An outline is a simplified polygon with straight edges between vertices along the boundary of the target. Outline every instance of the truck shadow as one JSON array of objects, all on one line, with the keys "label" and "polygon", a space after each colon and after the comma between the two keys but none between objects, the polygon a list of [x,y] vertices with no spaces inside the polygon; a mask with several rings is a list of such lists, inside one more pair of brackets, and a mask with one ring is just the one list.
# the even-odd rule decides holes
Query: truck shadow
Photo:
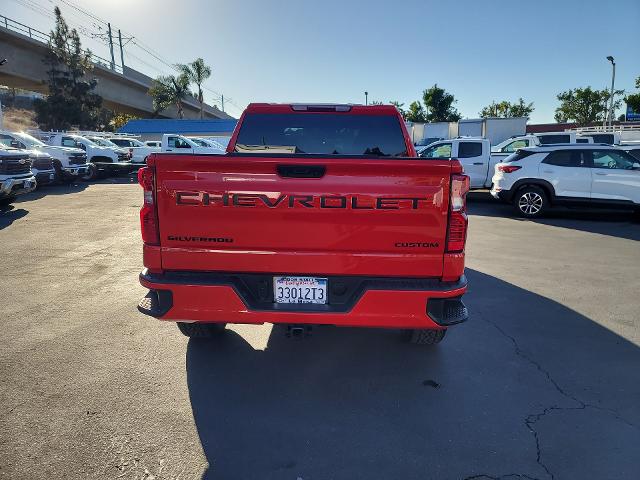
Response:
[{"label": "truck shadow", "polygon": [[548,212],[543,218],[532,220],[520,218],[512,206],[493,199],[487,191],[474,191],[468,195],[468,210],[470,215],[490,217],[505,217],[524,222],[533,222],[546,225],[583,231],[633,240],[640,240],[640,224],[630,211],[619,210],[558,208]]},{"label": "truck shadow", "polygon": [[28,210],[20,208],[16,208],[12,205],[7,205],[9,206],[0,207],[0,230],[1,230],[11,225],[14,221],[24,217],[28,214]]},{"label": "truck shadow", "polygon": [[[442,344],[431,348],[402,344],[396,331],[319,327],[311,338],[298,341],[285,338],[283,327],[273,328],[265,350],[257,350],[231,329],[216,341],[189,340],[186,355],[186,369],[193,416],[209,466],[203,479],[390,478],[417,479],[518,474],[543,478],[547,467],[559,478],[606,478],[616,471],[615,478],[632,478],[640,469],[640,458],[633,452],[640,439],[640,413],[636,407],[640,392],[640,348],[586,317],[554,301],[482,273],[468,270],[471,288],[466,298],[472,320],[451,330]],[[552,419],[539,418],[529,426],[524,422],[554,405]],[[541,440],[541,463],[537,462],[535,431]],[[582,416],[576,412],[590,410]]]},{"label": "truck shadow", "polygon": [[116,185],[131,184],[137,184],[137,177],[134,175],[122,175],[122,176],[102,178],[95,181],[88,182],[79,180],[67,183],[60,183],[41,186],[36,190],[27,194],[21,195],[15,199],[14,203],[40,199],[52,195],[64,195],[78,193],[88,188],[93,184],[112,184]]}]

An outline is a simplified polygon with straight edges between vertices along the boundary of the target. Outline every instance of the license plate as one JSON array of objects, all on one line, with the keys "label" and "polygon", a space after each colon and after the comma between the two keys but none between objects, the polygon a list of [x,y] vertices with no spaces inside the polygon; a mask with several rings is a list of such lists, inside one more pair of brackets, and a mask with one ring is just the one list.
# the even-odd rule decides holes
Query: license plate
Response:
[{"label": "license plate", "polygon": [[54,180],[55,178],[55,174],[51,173],[53,174],[49,174],[49,180]]},{"label": "license plate", "polygon": [[32,184],[30,180],[26,180],[28,181],[24,181],[24,187],[25,189],[30,188]]},{"label": "license plate", "polygon": [[274,298],[276,303],[287,304],[327,304],[327,279],[314,277],[274,277]]}]

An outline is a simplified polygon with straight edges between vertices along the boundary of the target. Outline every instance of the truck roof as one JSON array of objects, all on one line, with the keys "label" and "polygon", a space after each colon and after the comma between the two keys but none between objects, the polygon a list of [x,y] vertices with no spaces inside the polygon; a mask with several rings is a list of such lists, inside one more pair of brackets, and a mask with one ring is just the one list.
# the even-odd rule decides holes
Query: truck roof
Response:
[{"label": "truck roof", "polygon": [[275,114],[280,113],[305,112],[317,112],[338,113],[342,112],[346,113],[364,115],[396,115],[398,111],[396,107],[392,105],[375,105],[347,104],[316,104],[312,103],[308,104],[291,103],[289,104],[267,103],[252,103],[247,106],[245,113],[271,113]]}]

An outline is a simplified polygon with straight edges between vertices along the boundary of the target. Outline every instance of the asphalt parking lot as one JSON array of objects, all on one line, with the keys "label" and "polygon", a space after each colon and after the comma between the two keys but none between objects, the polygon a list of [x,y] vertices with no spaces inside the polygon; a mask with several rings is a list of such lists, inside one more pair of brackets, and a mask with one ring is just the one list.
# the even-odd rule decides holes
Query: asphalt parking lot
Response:
[{"label": "asphalt parking lot", "polygon": [[151,320],[138,313],[135,306],[145,292],[136,279],[142,264],[137,215],[142,193],[132,179],[122,178],[98,183],[51,187],[27,196],[0,213],[0,244],[2,249],[1,312],[5,329],[0,339],[0,477],[9,479],[96,478],[155,479],[463,479],[518,478],[551,479],[637,479],[640,473],[640,225],[625,214],[566,211],[536,222],[513,218],[510,207],[493,202],[485,193],[472,193],[467,265],[470,288],[466,300],[472,319],[451,330],[443,343],[432,349],[401,343],[397,331],[321,328],[305,341],[287,340],[279,327],[232,327],[220,341],[187,341],[173,325]]}]

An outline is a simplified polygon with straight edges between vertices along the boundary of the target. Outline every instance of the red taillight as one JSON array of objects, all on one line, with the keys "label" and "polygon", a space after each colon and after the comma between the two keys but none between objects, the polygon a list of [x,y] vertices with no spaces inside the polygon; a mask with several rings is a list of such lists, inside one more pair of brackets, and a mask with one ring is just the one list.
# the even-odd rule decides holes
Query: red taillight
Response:
[{"label": "red taillight", "polygon": [[451,197],[449,218],[447,234],[447,253],[463,252],[465,246],[468,221],[466,213],[466,195],[470,188],[469,177],[465,175],[452,175],[451,180]]},{"label": "red taillight", "polygon": [[144,204],[140,211],[140,218],[142,238],[144,243],[151,245],[159,245],[159,231],[157,211],[155,203],[155,168],[147,166],[139,169],[138,174],[138,183],[142,186],[144,193]]},{"label": "red taillight", "polygon": [[518,170],[522,168],[521,166],[509,165],[503,164],[499,164],[498,163],[497,168],[500,172],[507,173],[511,173]]}]

